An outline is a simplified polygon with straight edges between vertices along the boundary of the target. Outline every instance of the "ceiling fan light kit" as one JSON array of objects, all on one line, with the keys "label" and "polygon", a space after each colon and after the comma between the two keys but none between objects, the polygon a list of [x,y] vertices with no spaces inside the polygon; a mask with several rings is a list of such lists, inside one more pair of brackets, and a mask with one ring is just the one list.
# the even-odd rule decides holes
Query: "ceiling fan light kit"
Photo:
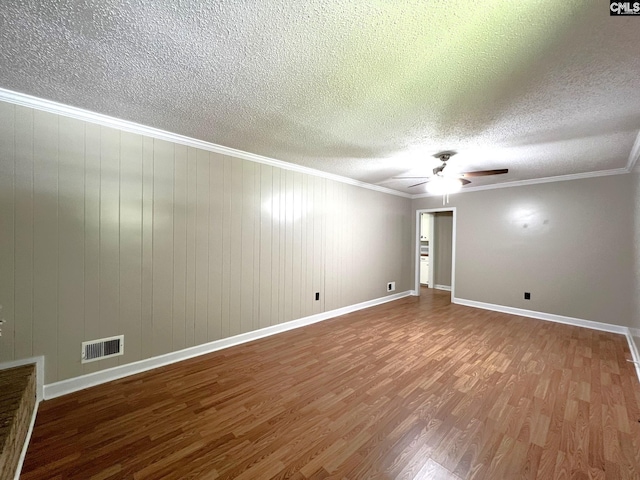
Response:
[{"label": "ceiling fan light kit", "polygon": [[426,184],[426,192],[436,195],[442,195],[454,193],[458,192],[462,187],[462,183],[460,179],[455,177],[435,176]]},{"label": "ceiling fan light kit", "polygon": [[423,178],[427,180],[407,187],[410,188],[426,184],[426,191],[431,194],[438,195],[443,195],[443,202],[448,201],[448,195],[460,191],[462,187],[472,182],[463,177],[478,177],[505,174],[510,171],[507,169],[499,169],[478,171],[464,172],[454,175],[449,175],[444,173],[447,163],[456,152],[454,151],[447,151],[433,155],[440,160],[442,164],[434,168],[432,176],[416,177],[393,177],[398,179],[409,178]]}]

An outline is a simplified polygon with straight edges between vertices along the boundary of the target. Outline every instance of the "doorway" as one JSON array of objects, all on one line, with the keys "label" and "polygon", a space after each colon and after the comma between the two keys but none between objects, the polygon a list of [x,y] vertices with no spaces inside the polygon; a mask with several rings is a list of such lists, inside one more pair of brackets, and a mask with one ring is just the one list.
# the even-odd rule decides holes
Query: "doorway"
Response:
[{"label": "doorway", "polygon": [[[422,283],[427,283],[429,288],[451,290],[451,299],[455,298],[455,256],[456,234],[456,207],[450,207],[433,209],[421,209],[416,211],[415,262],[415,295],[419,296]],[[428,266],[428,276],[424,272],[425,259]],[[427,258],[425,258],[425,251],[428,251]],[[450,263],[448,260],[450,254]],[[424,222],[428,222],[427,226]]]}]

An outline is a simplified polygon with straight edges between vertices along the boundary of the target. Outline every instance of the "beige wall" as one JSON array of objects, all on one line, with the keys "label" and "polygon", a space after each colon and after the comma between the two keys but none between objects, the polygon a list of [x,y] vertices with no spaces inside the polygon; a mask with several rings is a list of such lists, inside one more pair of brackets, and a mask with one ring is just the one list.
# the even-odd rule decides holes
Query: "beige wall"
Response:
[{"label": "beige wall", "polygon": [[[121,131],[0,102],[0,302],[6,322],[0,342],[0,362],[45,354],[47,383],[130,362],[387,295],[386,282],[397,281],[397,292],[411,289],[411,204],[407,199]],[[125,335],[125,356],[84,365],[80,363],[81,341],[119,334]],[[315,291],[321,292],[320,302],[313,301]]]},{"label": "beige wall", "polygon": [[633,272],[632,287],[633,291],[632,300],[632,314],[629,326],[634,329],[632,333],[638,349],[640,352],[640,257],[640,166],[638,166],[635,171],[631,174],[633,199],[633,249]]},{"label": "beige wall", "polygon": [[[465,193],[450,196],[450,205],[457,208],[457,226],[455,288],[457,298],[465,299],[626,326],[632,325],[632,302],[638,297],[633,285],[633,175],[612,176]],[[442,207],[440,196],[413,200],[413,209]],[[522,298],[525,291],[531,292],[532,298],[528,302]]]},{"label": "beige wall", "polygon": [[452,212],[437,212],[434,216],[434,225],[435,249],[433,252],[433,262],[435,266],[434,275],[434,286],[451,286],[452,272],[452,238],[453,216]]}]

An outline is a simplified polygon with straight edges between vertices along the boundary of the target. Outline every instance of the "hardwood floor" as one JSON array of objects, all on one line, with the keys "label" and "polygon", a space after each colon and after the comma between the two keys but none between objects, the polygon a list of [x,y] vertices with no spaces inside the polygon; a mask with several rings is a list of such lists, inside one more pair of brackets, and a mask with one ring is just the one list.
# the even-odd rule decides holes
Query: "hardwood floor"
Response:
[{"label": "hardwood floor", "polygon": [[640,390],[624,336],[449,304],[448,292],[428,290],[420,299],[412,297],[197,358],[42,403],[21,479],[268,479],[272,478],[311,479],[415,478],[424,479],[640,479]]}]

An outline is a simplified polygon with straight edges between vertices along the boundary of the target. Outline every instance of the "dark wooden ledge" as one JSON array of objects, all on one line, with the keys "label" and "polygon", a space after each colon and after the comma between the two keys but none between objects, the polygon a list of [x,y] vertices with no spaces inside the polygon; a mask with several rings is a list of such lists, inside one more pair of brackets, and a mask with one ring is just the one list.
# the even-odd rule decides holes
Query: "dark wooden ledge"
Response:
[{"label": "dark wooden ledge", "polygon": [[34,364],[21,366],[0,371],[0,479],[14,479],[16,471],[36,403],[36,369]]}]

